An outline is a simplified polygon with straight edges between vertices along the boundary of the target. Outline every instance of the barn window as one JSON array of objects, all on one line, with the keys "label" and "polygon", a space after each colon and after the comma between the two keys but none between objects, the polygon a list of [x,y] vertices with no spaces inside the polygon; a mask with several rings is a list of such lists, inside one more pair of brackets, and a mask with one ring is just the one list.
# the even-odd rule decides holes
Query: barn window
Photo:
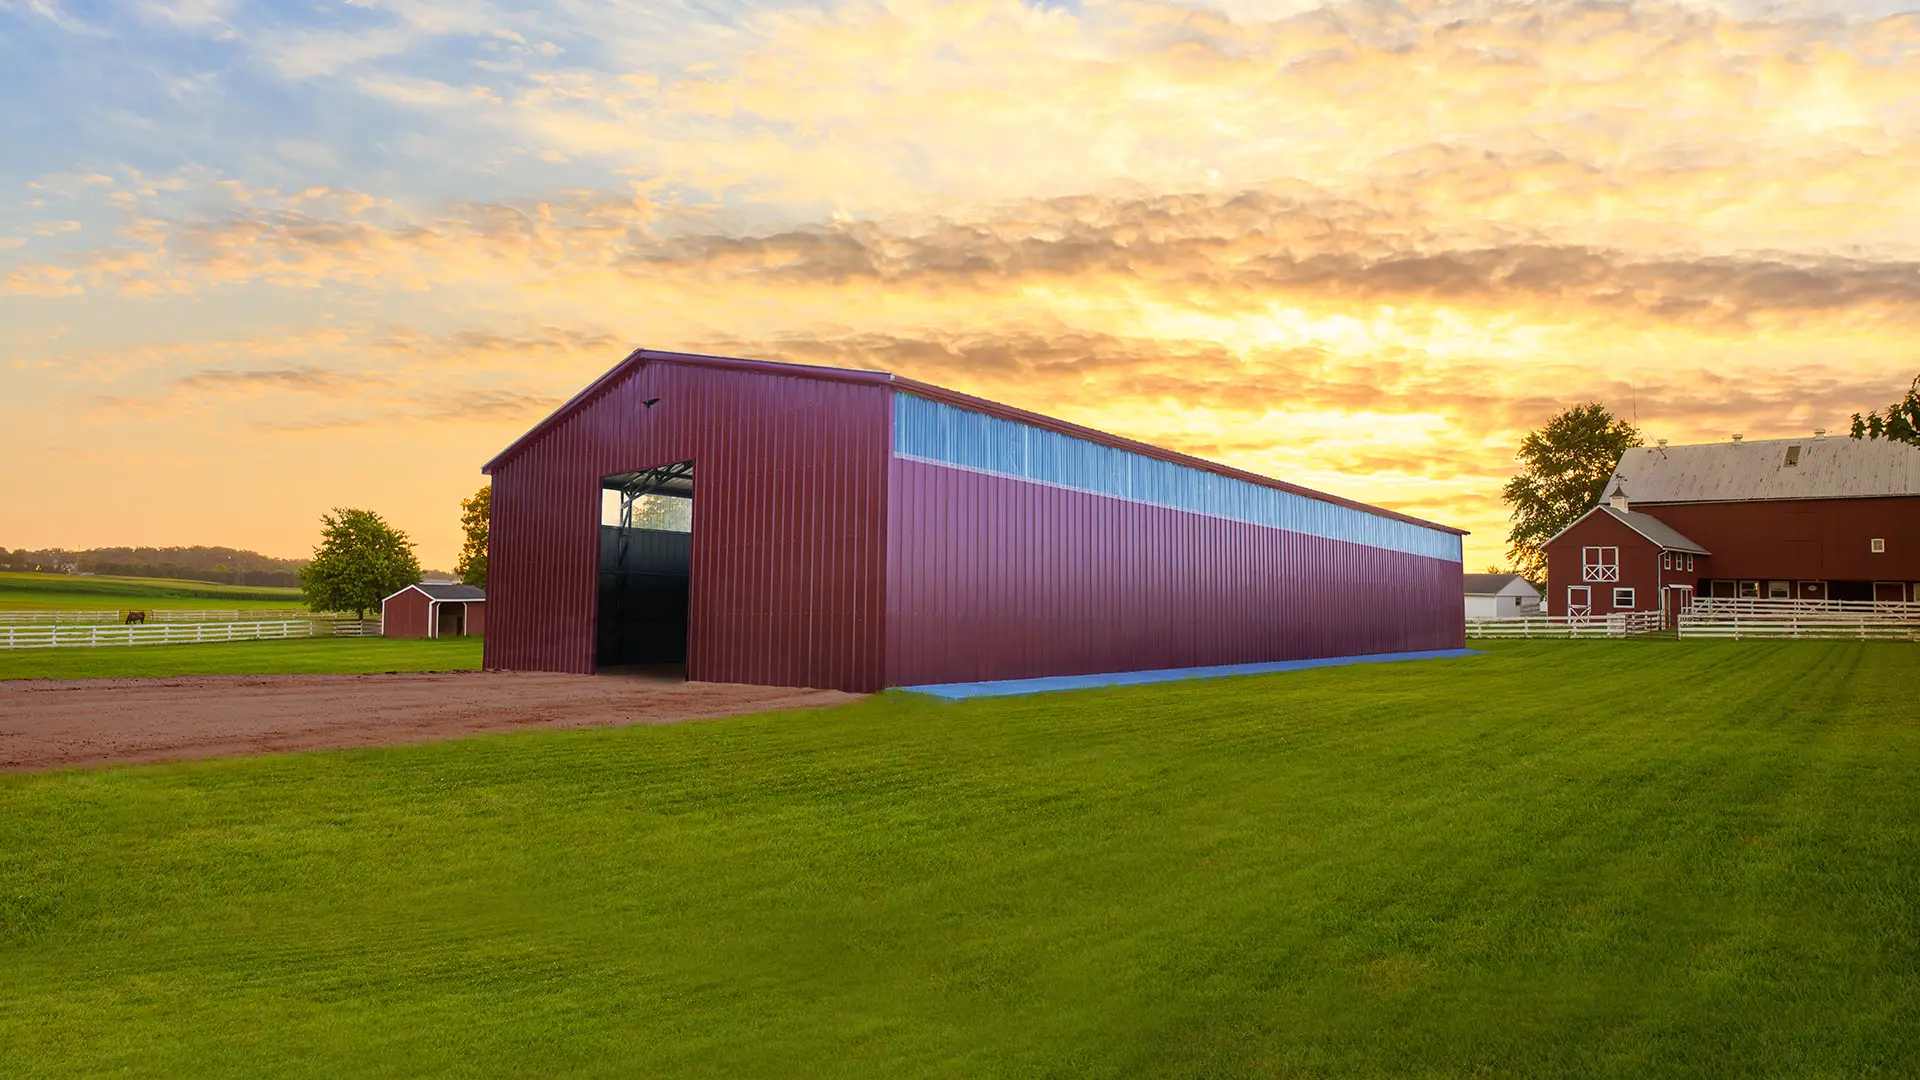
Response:
[{"label": "barn window", "polygon": [[1634,606],[1635,590],[1629,587],[1620,587],[1613,590],[1613,607],[1617,609],[1630,609]]},{"label": "barn window", "polygon": [[1688,571],[1694,571],[1694,556],[1690,553],[1685,556],[1685,569]]},{"label": "barn window", "polygon": [[1618,547],[1589,546],[1583,548],[1583,581],[1618,581]]},{"label": "barn window", "polygon": [[1669,570],[1673,569],[1672,562],[1672,554],[1669,552],[1662,551],[1662,570]]},{"label": "barn window", "polygon": [[1873,538],[1870,542],[1870,549],[1871,553],[1883,553],[1886,551],[1884,538]]},{"label": "barn window", "polygon": [[1791,599],[1791,587],[1789,582],[1781,581],[1768,581],[1768,599]]},{"label": "barn window", "polygon": [[1797,466],[1801,450],[1801,445],[1790,445],[1786,451],[1784,462],[1785,467],[1793,467]]},{"label": "barn window", "polygon": [[1740,598],[1759,598],[1759,583],[1756,581],[1739,581],[1738,594]]}]

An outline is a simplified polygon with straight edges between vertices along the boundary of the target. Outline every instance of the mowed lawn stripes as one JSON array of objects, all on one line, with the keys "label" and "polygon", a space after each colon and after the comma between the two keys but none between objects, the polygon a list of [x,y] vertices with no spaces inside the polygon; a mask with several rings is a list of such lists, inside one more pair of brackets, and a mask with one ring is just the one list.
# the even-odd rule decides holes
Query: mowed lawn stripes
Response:
[{"label": "mowed lawn stripes", "polygon": [[895,694],[838,709],[657,727],[508,735],[415,747],[0,778],[0,1072],[6,1075],[469,1076],[1898,1076],[1920,1071],[1914,883],[1920,874],[1920,735],[1909,702],[1920,654],[1901,643],[1491,642],[1486,656],[952,704]]}]

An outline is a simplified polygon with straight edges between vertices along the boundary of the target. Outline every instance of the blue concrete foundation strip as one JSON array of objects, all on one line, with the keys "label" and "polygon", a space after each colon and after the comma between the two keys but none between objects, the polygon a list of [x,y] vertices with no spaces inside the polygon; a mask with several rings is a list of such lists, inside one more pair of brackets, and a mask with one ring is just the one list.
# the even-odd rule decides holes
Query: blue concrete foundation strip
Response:
[{"label": "blue concrete foundation strip", "polygon": [[1093,674],[982,682],[920,685],[898,688],[903,691],[956,700],[978,697],[1009,696],[1094,688],[1145,684],[1207,678],[1263,674],[1366,663],[1459,658],[1481,654],[1479,650],[1451,649],[1362,655],[1277,662]]}]

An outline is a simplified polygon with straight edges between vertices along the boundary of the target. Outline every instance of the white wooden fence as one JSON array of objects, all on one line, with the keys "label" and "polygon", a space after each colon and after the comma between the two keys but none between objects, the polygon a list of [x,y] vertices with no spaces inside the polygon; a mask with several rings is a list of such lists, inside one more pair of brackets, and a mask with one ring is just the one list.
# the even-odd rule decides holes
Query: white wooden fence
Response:
[{"label": "white wooden fence", "polygon": [[1912,602],[1735,598],[1696,597],[1684,614],[1705,618],[1715,618],[1772,616],[1789,617],[1820,615],[1871,616],[1887,621],[1903,621],[1920,623],[1920,603]]},{"label": "white wooden fence", "polygon": [[1920,603],[1895,602],[1734,598],[1697,598],[1678,619],[1678,633],[1681,638],[1820,638],[1920,640]]},{"label": "white wooden fence", "polygon": [[210,622],[285,621],[311,618],[317,614],[303,608],[281,609],[100,609],[0,611],[0,625],[63,625],[124,624],[129,610],[144,611],[144,622]]},{"label": "white wooden fence", "polygon": [[1868,612],[1747,613],[1701,614],[1696,611],[1679,616],[1678,635],[1681,639],[1815,638],[1920,640],[1920,618]]},{"label": "white wooden fence", "polygon": [[1591,616],[1552,616],[1538,615],[1467,620],[1466,625],[1467,636],[1471,638],[1615,638],[1656,632],[1661,629],[1661,614],[1657,612],[1629,612]]},{"label": "white wooden fence", "polygon": [[302,618],[294,620],[213,623],[209,622],[103,625],[0,626],[0,649],[179,644],[335,636],[363,637],[380,635],[380,620]]}]

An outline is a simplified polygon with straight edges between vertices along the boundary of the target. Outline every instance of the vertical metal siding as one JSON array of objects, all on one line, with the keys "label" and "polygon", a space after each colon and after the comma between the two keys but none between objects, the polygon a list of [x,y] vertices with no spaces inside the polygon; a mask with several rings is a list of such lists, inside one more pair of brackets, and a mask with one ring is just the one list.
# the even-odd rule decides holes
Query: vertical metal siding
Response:
[{"label": "vertical metal siding", "polygon": [[494,466],[489,567],[490,630],[484,647],[486,667],[587,673],[594,669],[600,481],[606,475],[685,460],[694,461],[693,547],[687,671],[689,679],[872,690],[883,686],[884,499],[891,411],[890,392],[884,387],[650,360]]},{"label": "vertical metal siding", "polygon": [[388,637],[423,638],[428,636],[430,599],[418,590],[407,589],[382,602],[382,635]]},{"label": "vertical metal siding", "polygon": [[1460,647],[1464,645],[1462,563],[1438,558],[898,456],[889,472],[890,528],[887,564],[888,684],[901,685],[1209,665]]}]

